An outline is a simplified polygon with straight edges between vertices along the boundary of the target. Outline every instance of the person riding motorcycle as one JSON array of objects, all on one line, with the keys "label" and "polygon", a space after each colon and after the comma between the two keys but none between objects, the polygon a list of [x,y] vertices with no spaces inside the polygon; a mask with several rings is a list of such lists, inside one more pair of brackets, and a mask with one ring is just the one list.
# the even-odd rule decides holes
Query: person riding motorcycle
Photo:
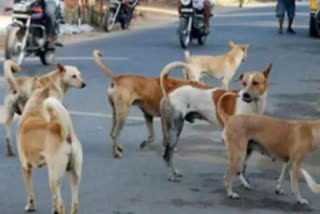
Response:
[{"label": "person riding motorcycle", "polygon": [[[215,0],[192,0],[193,2],[193,6],[195,9],[202,10],[204,19],[205,29],[205,31],[208,35],[210,31],[210,18],[212,14],[211,13],[212,7],[214,6]],[[182,6],[180,1],[178,1],[178,12],[180,13],[181,8]]]},{"label": "person riding motorcycle", "polygon": [[[56,40],[57,42],[57,31],[58,25],[57,20],[58,18],[62,20],[62,6],[60,0],[36,0],[36,4],[40,5],[42,7],[44,14],[44,19],[46,20],[45,25],[48,43],[48,46],[53,48],[55,45]],[[14,3],[18,3],[22,1],[21,0],[14,0]]]}]

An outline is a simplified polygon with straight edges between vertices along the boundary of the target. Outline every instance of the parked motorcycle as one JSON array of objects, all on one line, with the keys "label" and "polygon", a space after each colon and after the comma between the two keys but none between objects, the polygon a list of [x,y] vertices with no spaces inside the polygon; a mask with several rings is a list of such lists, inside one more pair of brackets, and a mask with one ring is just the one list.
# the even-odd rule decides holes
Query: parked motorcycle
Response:
[{"label": "parked motorcycle", "polygon": [[180,0],[181,5],[179,21],[178,36],[179,36],[180,44],[182,48],[188,48],[189,44],[193,41],[191,40],[197,39],[199,45],[204,45],[206,41],[208,35],[205,31],[205,26],[203,13],[203,9],[199,10],[196,6],[197,2],[196,0]]},{"label": "parked motorcycle", "polygon": [[313,37],[320,37],[320,1],[314,0],[310,0],[310,13],[309,30],[309,35]]},{"label": "parked motorcycle", "polygon": [[138,4],[138,0],[110,0],[110,4],[109,9],[105,14],[104,18],[104,22],[103,26],[105,31],[107,32],[111,31],[116,23],[119,22],[121,25],[122,29],[128,29],[130,23],[133,16],[134,10],[137,4]]},{"label": "parked motorcycle", "polygon": [[[12,23],[8,26],[7,30],[7,34],[5,42],[5,58],[14,60],[19,64],[21,64],[26,56],[33,54],[39,57],[43,65],[47,65],[52,64],[55,58],[55,47],[48,47],[48,43],[45,26],[45,22],[44,13],[40,4],[35,0],[22,0],[13,4],[12,8],[7,7],[4,11],[12,11]],[[57,19],[57,25],[56,30],[59,31],[58,24],[62,19]]]}]

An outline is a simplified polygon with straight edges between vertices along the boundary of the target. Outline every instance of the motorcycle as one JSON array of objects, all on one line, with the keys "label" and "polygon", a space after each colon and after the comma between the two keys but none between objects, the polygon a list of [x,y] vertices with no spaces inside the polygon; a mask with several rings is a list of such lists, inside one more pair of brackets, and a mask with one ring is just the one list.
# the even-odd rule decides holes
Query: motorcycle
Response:
[{"label": "motorcycle", "polygon": [[[7,28],[7,34],[5,42],[5,58],[10,59],[16,61],[20,65],[23,61],[26,56],[33,54],[39,57],[43,65],[48,65],[52,64],[55,58],[55,47],[63,45],[57,44],[53,47],[48,47],[48,42],[46,33],[45,24],[44,13],[40,4],[35,0],[22,0],[18,2],[15,2],[11,8],[9,7],[5,8],[5,11],[12,11],[12,22]],[[56,31],[57,31],[57,36],[59,31],[58,24],[63,21],[58,15]]]},{"label": "motorcycle", "polygon": [[110,0],[110,5],[109,9],[105,14],[104,19],[103,17],[104,22],[103,27],[106,32],[107,32],[111,31],[116,23],[119,22],[121,25],[122,29],[128,29],[129,26],[132,18],[133,17],[133,13],[135,8],[138,3],[138,0]]},{"label": "motorcycle", "polygon": [[309,35],[312,37],[320,37],[320,1],[314,0],[310,0],[310,13],[309,30]]},{"label": "motorcycle", "polygon": [[205,26],[203,13],[203,9],[196,9],[200,7],[197,5],[198,1],[196,0],[180,0],[181,5],[179,21],[178,35],[179,37],[181,47],[185,49],[188,48],[189,45],[192,40],[197,39],[199,45],[204,45],[206,41],[208,35],[205,31]]}]

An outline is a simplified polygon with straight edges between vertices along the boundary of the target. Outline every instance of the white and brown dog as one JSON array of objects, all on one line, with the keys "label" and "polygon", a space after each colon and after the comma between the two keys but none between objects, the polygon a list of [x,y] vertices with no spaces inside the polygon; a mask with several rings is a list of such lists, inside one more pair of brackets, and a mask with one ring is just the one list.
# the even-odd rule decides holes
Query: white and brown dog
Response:
[{"label": "white and brown dog", "polygon": [[[182,175],[182,173],[175,169],[172,162],[174,151],[183,127],[184,121],[192,122],[196,119],[200,119],[205,120],[212,124],[216,123],[218,121],[221,126],[225,125],[216,111],[216,106],[219,100],[223,100],[225,111],[232,115],[234,114],[251,113],[262,114],[266,101],[268,77],[271,70],[271,64],[263,72],[257,72],[259,71],[243,73],[240,78],[244,87],[239,91],[235,91],[230,94],[236,95],[231,99],[226,99],[223,94],[230,93],[223,89],[216,88],[212,89],[205,89],[194,86],[183,86],[176,89],[169,94],[166,94],[166,88],[163,86],[163,93],[168,95],[161,100],[160,110],[163,122],[163,128],[164,136],[166,136],[164,159],[170,169],[169,176],[169,180],[178,181]],[[170,70],[165,68],[161,73],[161,86],[165,84],[168,74]],[[248,187],[250,187],[244,176],[240,176],[242,183]],[[185,69],[189,69],[188,65]]]},{"label": "white and brown dog", "polygon": [[[149,133],[149,137],[140,144],[140,148],[143,148],[153,142],[155,137],[154,133],[153,120],[154,117],[160,117],[160,102],[163,96],[160,84],[160,78],[152,78],[136,75],[119,75],[117,76],[101,61],[102,53],[96,49],[93,53],[94,59],[98,66],[106,75],[110,79],[110,84],[107,90],[107,95],[113,111],[113,119],[112,128],[110,133],[113,143],[113,157],[118,158],[122,158],[123,150],[119,142],[119,137],[125,121],[129,113],[130,109],[134,104],[142,110]],[[202,84],[182,79],[175,79],[171,78],[166,80],[163,86],[169,91],[171,91],[181,86],[189,85],[201,88],[210,88],[210,87]],[[174,62],[167,68],[169,69],[182,68],[183,66],[187,66],[186,63],[180,62]]]},{"label": "white and brown dog", "polygon": [[74,131],[71,119],[68,112],[58,99],[60,91],[53,82],[43,88],[36,89],[25,105],[18,127],[18,151],[19,157],[22,167],[22,173],[25,184],[27,199],[27,204],[24,211],[31,212],[35,211],[35,201],[31,178],[33,168],[38,168],[47,165],[49,178],[49,185],[51,190],[53,203],[53,213],[60,214],[64,214],[65,210],[60,191],[62,179],[67,170],[70,175],[72,202],[72,214],[78,213],[78,194],[81,177],[82,163],[82,150],[81,145]]},{"label": "white and brown dog", "polygon": [[200,81],[203,75],[209,75],[222,80],[222,88],[228,90],[230,80],[232,79],[236,71],[240,65],[245,59],[247,56],[247,52],[250,44],[236,44],[229,40],[230,51],[223,55],[219,56],[190,56],[189,51],[185,51],[185,59],[191,69],[189,74],[191,75],[185,74],[186,78],[192,81]]},{"label": "white and brown dog", "polygon": [[[224,109],[219,101],[217,109],[225,126],[222,137],[227,149],[228,157],[228,169],[224,178],[224,182],[228,197],[233,198],[239,198],[239,195],[232,190],[232,178],[237,171],[242,169],[246,158],[247,149],[250,145],[255,147],[272,157],[281,159],[291,168],[290,175],[292,192],[294,193],[299,204],[308,204],[308,201],[301,196],[298,183],[298,177],[302,162],[310,152],[319,147],[320,141],[320,121],[300,120],[282,120],[270,117],[259,115],[247,114],[230,116]],[[304,176],[305,176],[307,183],[312,191],[318,193],[320,192],[320,185],[317,185],[309,174],[304,170],[302,170]]]},{"label": "white and brown dog", "polygon": [[23,111],[25,105],[27,101],[33,92],[37,87],[44,87],[53,81],[56,88],[57,97],[61,100],[69,88],[72,87],[80,88],[85,86],[85,82],[83,80],[79,71],[76,67],[72,66],[64,66],[58,63],[57,69],[54,71],[44,75],[37,77],[23,77],[15,78],[13,74],[17,72],[21,69],[15,62],[7,59],[4,63],[4,74],[8,84],[7,91],[5,98],[5,107],[6,111],[5,118],[6,135],[7,151],[8,156],[13,156],[14,154],[12,145],[11,126],[12,121],[15,114],[21,115]]}]

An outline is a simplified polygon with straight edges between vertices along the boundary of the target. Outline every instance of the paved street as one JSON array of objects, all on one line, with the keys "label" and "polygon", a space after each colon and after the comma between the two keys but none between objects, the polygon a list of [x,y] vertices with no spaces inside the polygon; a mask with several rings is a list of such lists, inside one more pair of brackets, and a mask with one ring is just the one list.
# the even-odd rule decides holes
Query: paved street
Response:
[{"label": "paved street", "polygon": [[[167,179],[167,171],[162,159],[161,131],[159,120],[155,122],[157,138],[154,144],[142,151],[138,150],[140,142],[146,138],[147,132],[141,113],[137,108],[133,108],[120,139],[124,149],[124,157],[120,160],[113,159],[111,152],[111,140],[109,136],[111,110],[106,98],[107,78],[96,66],[91,57],[92,49],[99,48],[105,55],[105,61],[116,74],[128,74],[132,73],[156,78],[160,71],[167,63],[177,60],[185,60],[176,35],[177,21],[173,19],[160,26],[120,33],[108,38],[71,45],[59,50],[58,57],[61,62],[78,66],[87,82],[87,87],[81,90],[73,89],[66,95],[65,104],[71,112],[77,135],[82,143],[84,154],[83,177],[80,194],[80,214],[177,214],[214,213],[237,214],[316,213],[320,212],[320,195],[312,194],[302,179],[300,185],[302,194],[310,200],[311,205],[302,207],[297,205],[291,192],[288,177],[285,184],[286,195],[278,196],[274,193],[275,182],[280,171],[281,163],[272,161],[257,154],[249,161],[248,176],[254,187],[253,191],[245,191],[235,179],[233,188],[242,196],[240,200],[234,201],[227,198],[223,186],[223,176],[226,169],[226,155],[224,146],[220,140],[220,129],[216,126],[212,127],[203,122],[185,126],[175,157],[176,166],[185,173],[181,183],[170,183]],[[261,70],[272,61],[273,67],[268,93],[267,114],[274,115],[284,118],[320,118],[320,59],[320,40],[308,38],[308,5],[298,5],[297,17],[294,26],[298,35],[278,35],[274,7],[266,7],[222,10],[212,21],[212,30],[206,45],[202,47],[194,45],[190,48],[192,54],[221,54],[228,50],[227,42],[230,38],[237,43],[250,43],[248,59],[240,67],[237,74],[251,70]],[[5,151],[5,135],[4,126],[0,125],[0,214],[22,214],[26,202],[23,182],[17,157],[7,159]],[[51,196],[48,185],[47,169],[35,170],[33,175],[36,197],[37,213],[51,213]],[[39,60],[27,60],[23,66],[23,75],[37,75],[49,71],[54,67],[42,67]],[[319,166],[320,162],[320,152],[314,152],[303,165],[320,182]],[[70,209],[70,200],[69,185],[66,178],[63,187],[63,196],[68,212]],[[0,84],[0,100],[3,100],[5,89],[3,80]],[[208,78],[206,83],[218,86],[218,81]],[[232,82],[232,88],[240,88],[239,82]],[[182,77],[181,72],[175,72],[178,76]]]}]

